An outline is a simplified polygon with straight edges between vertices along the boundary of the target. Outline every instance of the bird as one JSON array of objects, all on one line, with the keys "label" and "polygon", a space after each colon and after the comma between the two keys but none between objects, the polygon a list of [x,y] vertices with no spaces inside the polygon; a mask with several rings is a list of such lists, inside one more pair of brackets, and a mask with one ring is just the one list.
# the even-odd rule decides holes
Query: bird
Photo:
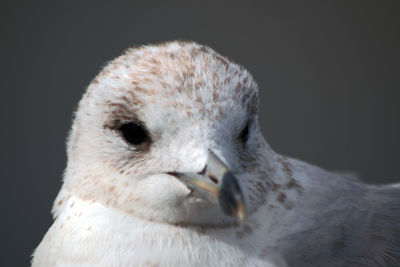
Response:
[{"label": "bird", "polygon": [[275,152],[263,137],[258,120],[259,88],[253,77],[244,67],[221,55],[209,47],[195,42],[178,40],[132,47],[106,65],[88,86],[77,107],[67,142],[67,165],[63,175],[63,183],[52,208],[53,223],[32,255],[32,266],[327,266],[400,266],[400,184],[371,185]]}]

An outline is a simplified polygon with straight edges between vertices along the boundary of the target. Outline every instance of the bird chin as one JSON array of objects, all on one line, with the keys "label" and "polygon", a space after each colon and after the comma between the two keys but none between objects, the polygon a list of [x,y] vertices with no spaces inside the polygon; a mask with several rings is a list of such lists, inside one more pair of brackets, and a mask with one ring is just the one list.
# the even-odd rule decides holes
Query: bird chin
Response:
[{"label": "bird chin", "polygon": [[[141,185],[135,188],[141,188],[142,199],[149,209],[143,210],[142,216],[151,220],[163,222],[176,225],[200,226],[205,225],[218,225],[227,221],[232,221],[232,218],[224,215],[218,204],[210,202],[199,195],[196,191],[191,189],[174,177],[169,175],[160,174],[150,176],[143,180]],[[157,195],[157,199],[153,198]]]},{"label": "bird chin", "polygon": [[187,198],[187,202],[191,205],[200,205],[204,206],[212,204],[208,201],[193,194],[193,192],[192,192],[188,194]]}]

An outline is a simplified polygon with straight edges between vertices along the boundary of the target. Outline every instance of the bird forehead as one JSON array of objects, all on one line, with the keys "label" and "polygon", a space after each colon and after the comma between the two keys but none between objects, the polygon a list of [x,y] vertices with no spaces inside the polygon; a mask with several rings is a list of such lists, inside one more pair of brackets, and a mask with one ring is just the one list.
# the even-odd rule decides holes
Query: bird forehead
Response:
[{"label": "bird forehead", "polygon": [[[242,67],[221,56],[208,47],[192,43],[173,42],[156,45],[129,49],[126,53],[116,59],[106,66],[103,70],[92,82],[87,95],[93,95],[89,93],[94,90],[94,95],[99,95],[99,99],[112,114],[123,115],[130,118],[132,113],[153,116],[174,114],[175,118],[206,116],[213,119],[223,116],[227,112],[232,112],[232,109],[249,111],[255,113],[257,106],[258,97],[257,86],[249,73]],[[166,116],[157,116],[161,118]]]}]

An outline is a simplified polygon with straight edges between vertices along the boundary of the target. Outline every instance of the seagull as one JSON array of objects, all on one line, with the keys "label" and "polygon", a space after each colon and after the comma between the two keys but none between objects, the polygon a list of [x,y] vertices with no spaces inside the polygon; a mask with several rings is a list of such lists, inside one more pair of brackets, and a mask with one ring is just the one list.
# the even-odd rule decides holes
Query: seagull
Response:
[{"label": "seagull", "polygon": [[258,121],[258,87],[249,71],[206,46],[186,41],[171,41],[164,43],[133,47],[109,63],[91,82],[79,103],[67,143],[68,162],[63,178],[63,184],[52,209],[54,222],[33,254],[32,266],[329,266],[400,266],[400,184],[388,185],[369,185],[277,153],[272,150],[262,135]]}]

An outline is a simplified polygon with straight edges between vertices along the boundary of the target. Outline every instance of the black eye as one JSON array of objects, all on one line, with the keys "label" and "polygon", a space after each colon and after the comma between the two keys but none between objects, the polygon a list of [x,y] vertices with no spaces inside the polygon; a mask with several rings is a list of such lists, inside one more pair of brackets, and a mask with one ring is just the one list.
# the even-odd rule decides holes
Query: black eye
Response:
[{"label": "black eye", "polygon": [[148,136],[145,130],[140,126],[136,124],[131,122],[123,125],[120,127],[120,131],[127,142],[133,145],[138,145],[142,143],[148,139]]},{"label": "black eye", "polygon": [[239,139],[244,145],[247,142],[249,134],[249,123],[247,123],[245,127],[241,132],[239,135]]}]

